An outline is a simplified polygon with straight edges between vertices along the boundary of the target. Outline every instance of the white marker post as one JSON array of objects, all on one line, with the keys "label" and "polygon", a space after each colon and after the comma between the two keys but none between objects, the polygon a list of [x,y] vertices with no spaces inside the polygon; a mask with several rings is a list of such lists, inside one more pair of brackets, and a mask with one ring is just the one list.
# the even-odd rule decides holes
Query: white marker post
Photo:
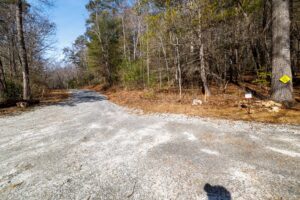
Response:
[{"label": "white marker post", "polygon": [[248,101],[248,107],[247,111],[248,109],[248,114],[251,114],[250,106],[251,102],[251,100],[253,97],[252,93],[251,92],[247,92],[245,95],[245,97]]}]

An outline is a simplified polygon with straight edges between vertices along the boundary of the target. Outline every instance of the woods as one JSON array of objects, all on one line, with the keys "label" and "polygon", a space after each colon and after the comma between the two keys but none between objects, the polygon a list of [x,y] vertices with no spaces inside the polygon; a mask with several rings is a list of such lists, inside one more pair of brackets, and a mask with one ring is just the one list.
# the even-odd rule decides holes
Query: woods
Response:
[{"label": "woods", "polygon": [[283,200],[300,200],[300,0],[0,0],[0,199],[24,199],[28,200],[45,199],[65,200],[82,199],[88,200],[103,199],[162,199]]},{"label": "woods", "polygon": [[[137,0],[133,1],[119,0],[90,0],[85,7],[90,16],[86,22],[86,33],[78,37],[72,46],[64,49],[64,63],[54,62],[46,58],[47,51],[51,48],[51,38],[55,32],[55,25],[44,14],[44,9],[51,5],[50,1],[39,0],[38,7],[34,7],[24,0],[6,0],[0,2],[0,44],[0,97],[2,102],[12,99],[27,100],[37,97],[47,88],[76,88],[88,85],[103,84],[105,89],[114,86],[131,89],[151,89],[176,91],[180,100],[186,90],[201,91],[206,98],[212,95],[211,88],[218,88],[218,93],[225,93],[229,84],[233,84],[247,91],[252,84],[269,91],[260,95],[290,105],[294,100],[293,88],[299,86],[300,44],[300,19],[300,0],[223,0],[219,1],[201,0],[178,0],[174,1],[148,0]],[[284,77],[286,82],[281,81]]]},{"label": "woods", "polygon": [[[105,83],[109,87],[113,85],[121,85],[126,88],[173,88],[177,90],[180,97],[184,89],[199,88],[207,96],[211,96],[210,87],[215,86],[219,88],[220,92],[225,91],[228,84],[234,84],[244,88],[248,83],[271,89],[267,96],[279,102],[293,102],[293,82],[292,78],[296,79],[299,72],[299,5],[299,1],[269,0],[227,0],[219,1],[197,0],[164,1],[152,0],[121,1],[97,0],[90,0],[87,7],[90,16],[87,22],[87,30],[85,35],[80,37],[80,41],[85,44],[80,49],[76,48],[78,41],[74,42],[74,47],[65,50],[74,56],[67,55],[68,60],[79,68],[80,77],[86,77],[75,84],[82,85],[90,83]],[[286,83],[281,82],[280,78],[285,75],[292,79]]]},{"label": "woods", "polygon": [[44,0],[39,2],[39,8],[32,7],[26,0],[5,0],[0,2],[0,61],[0,103],[8,101],[16,101],[21,100],[28,101],[34,98],[38,98],[44,89],[48,87],[47,73],[49,62],[44,54],[51,48],[51,38],[54,34],[55,28],[55,24],[49,21],[49,20],[43,13],[43,8],[50,6],[49,2]]}]

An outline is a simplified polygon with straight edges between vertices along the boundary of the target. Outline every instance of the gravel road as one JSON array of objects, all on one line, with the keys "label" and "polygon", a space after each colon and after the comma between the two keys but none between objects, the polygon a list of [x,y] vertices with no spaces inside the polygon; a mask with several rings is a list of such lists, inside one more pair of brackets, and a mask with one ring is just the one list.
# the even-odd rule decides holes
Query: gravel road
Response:
[{"label": "gravel road", "polygon": [[22,199],[26,200],[63,199],[91,200],[98,199],[180,199],[184,200],[193,199],[224,200],[239,199],[247,200],[272,199],[277,200],[282,199],[300,200],[300,126],[275,125],[240,122],[234,122],[204,118],[192,118],[179,115],[143,115],[120,107],[108,101],[102,96],[94,92],[73,90],[71,99],[66,102],[51,106],[37,108],[32,111],[15,116],[0,117],[0,199]]}]

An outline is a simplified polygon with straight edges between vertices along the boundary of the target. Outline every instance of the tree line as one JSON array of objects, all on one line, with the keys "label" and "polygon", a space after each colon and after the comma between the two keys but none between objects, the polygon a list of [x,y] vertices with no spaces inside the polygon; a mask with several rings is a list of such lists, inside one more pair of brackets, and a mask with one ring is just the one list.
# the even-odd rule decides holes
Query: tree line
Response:
[{"label": "tree line", "polygon": [[39,0],[39,8],[33,8],[29,3],[24,0],[1,0],[0,3],[0,103],[1,103],[11,100],[21,100],[28,101],[39,95],[44,88],[48,87],[47,78],[47,66],[50,61],[45,58],[45,54],[51,47],[52,37],[55,33],[55,24],[50,21],[43,13],[43,9],[51,6],[49,1],[45,0]]},{"label": "tree line", "polygon": [[[281,102],[293,102],[293,78],[299,70],[299,10],[300,2],[296,0],[197,0],[137,0],[133,1],[119,0],[90,0],[86,6],[90,15],[87,21],[87,29],[85,35],[79,37],[70,48],[65,49],[66,59],[77,67],[81,78],[77,81],[73,80],[72,84],[85,84],[97,82],[105,83],[108,87],[115,84],[120,84],[126,87],[142,87],[177,88],[181,97],[183,88],[202,88],[206,96],[211,96],[210,85],[217,85],[221,91],[226,89],[228,83],[240,84],[249,81],[263,86],[271,86],[271,97],[275,100]],[[280,80],[284,75],[288,80],[285,84]],[[252,77],[250,81],[248,77]]]},{"label": "tree line", "polygon": [[270,98],[280,102],[293,102],[293,86],[296,82],[299,71],[300,34],[299,27],[300,0],[165,0],[89,0],[86,6],[89,16],[86,23],[86,33],[78,37],[72,46],[64,49],[65,61],[69,64],[63,68],[58,63],[51,63],[45,58],[45,54],[51,47],[51,37],[55,31],[55,25],[48,18],[43,15],[43,6],[49,6],[49,0],[39,0],[39,8],[35,9],[25,0],[0,0],[0,103],[9,99],[19,99],[28,100],[39,95],[44,88],[68,88],[101,83],[108,87],[119,85],[129,88],[147,88],[174,89],[179,92],[180,99],[185,89],[193,88],[202,90],[205,96],[211,96],[211,86],[217,86],[222,93],[230,82],[244,88],[244,83],[254,83],[262,87],[270,88]]}]

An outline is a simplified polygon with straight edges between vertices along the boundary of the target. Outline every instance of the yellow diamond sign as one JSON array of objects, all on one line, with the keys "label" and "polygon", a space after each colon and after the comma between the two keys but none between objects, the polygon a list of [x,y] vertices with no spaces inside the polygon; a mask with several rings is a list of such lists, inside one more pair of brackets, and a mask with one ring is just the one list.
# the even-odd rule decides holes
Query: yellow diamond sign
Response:
[{"label": "yellow diamond sign", "polygon": [[285,75],[281,77],[280,80],[281,82],[285,84],[289,82],[290,80],[291,82],[291,78],[287,75]]}]

